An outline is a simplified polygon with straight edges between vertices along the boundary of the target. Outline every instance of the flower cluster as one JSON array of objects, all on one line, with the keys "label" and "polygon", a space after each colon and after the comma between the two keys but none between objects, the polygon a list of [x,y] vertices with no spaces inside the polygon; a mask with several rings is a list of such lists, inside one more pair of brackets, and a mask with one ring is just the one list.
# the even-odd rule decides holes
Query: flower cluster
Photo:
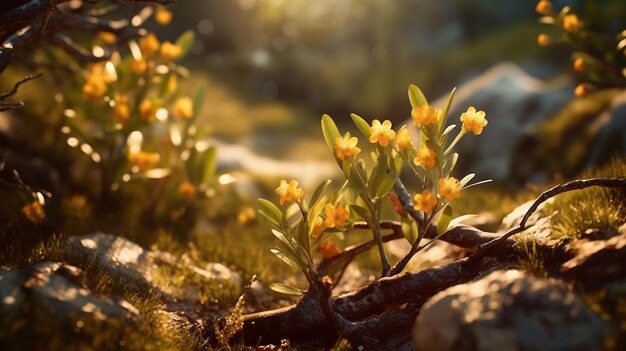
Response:
[{"label": "flower cluster", "polygon": [[[540,16],[540,22],[556,27],[557,32],[551,35],[544,33],[539,34],[537,38],[538,45],[546,47],[555,44],[565,44],[573,50],[571,57],[573,70],[582,80],[576,87],[574,93],[576,97],[582,97],[599,88],[624,87],[626,60],[623,50],[626,44],[626,31],[617,34],[601,32],[591,26],[587,26],[586,22],[603,23],[603,18],[588,19],[583,20],[568,5],[559,10],[554,8],[551,0],[539,0],[536,5],[535,10]],[[593,16],[607,16],[596,12]]]},{"label": "flower cluster", "polygon": [[42,223],[46,216],[45,212],[41,203],[39,200],[35,200],[30,203],[23,206],[21,210],[22,213],[26,219],[35,224],[39,224]]}]

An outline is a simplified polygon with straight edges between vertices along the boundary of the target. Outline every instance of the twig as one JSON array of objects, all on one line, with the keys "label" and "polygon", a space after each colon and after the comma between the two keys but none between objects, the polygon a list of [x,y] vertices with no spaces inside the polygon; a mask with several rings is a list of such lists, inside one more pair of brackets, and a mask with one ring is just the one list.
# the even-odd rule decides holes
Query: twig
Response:
[{"label": "twig", "polygon": [[20,86],[24,83],[31,80],[38,78],[44,74],[41,72],[36,74],[24,77],[13,85],[12,89],[6,92],[2,93],[0,93],[0,100],[4,99],[17,93]]},{"label": "twig", "polygon": [[542,193],[533,203],[520,222],[519,226],[513,229],[499,237],[488,242],[481,246],[478,252],[471,256],[470,259],[475,260],[482,258],[488,251],[501,244],[512,236],[521,232],[527,229],[526,224],[531,215],[533,214],[542,203],[555,196],[563,193],[575,190],[580,190],[595,186],[611,188],[621,188],[626,187],[626,179],[622,178],[613,179],[609,178],[590,178],[592,179],[576,180],[560,185],[558,185]]}]

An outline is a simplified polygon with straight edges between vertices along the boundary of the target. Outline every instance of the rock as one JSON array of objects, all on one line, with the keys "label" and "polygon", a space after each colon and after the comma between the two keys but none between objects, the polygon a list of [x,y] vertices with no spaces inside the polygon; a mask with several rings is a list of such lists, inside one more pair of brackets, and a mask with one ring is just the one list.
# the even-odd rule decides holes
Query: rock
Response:
[{"label": "rock", "polygon": [[626,232],[605,240],[600,240],[582,239],[574,241],[567,246],[566,250],[575,256],[561,265],[561,271],[565,276],[579,280],[595,285],[599,280],[609,280],[626,276],[626,268],[622,262],[626,262]]},{"label": "rock", "polygon": [[[550,233],[550,221],[552,214],[547,215],[541,212],[546,204],[552,203],[553,199],[549,199],[541,204],[529,218],[526,223],[527,230],[524,232],[536,234],[538,238],[547,238]],[[503,219],[498,230],[499,233],[505,233],[519,226],[523,218],[533,204],[535,200],[531,200],[519,206],[506,216]]]},{"label": "rock", "polygon": [[[469,134],[458,144],[459,159],[457,170],[461,173],[476,173],[483,179],[492,179],[509,183],[512,179],[528,181],[536,170],[534,165],[524,165],[528,160],[528,149],[522,150],[521,145],[535,134],[536,126],[546,120],[572,99],[573,86],[570,81],[547,82],[532,77],[516,65],[511,63],[500,63],[458,88],[450,112],[449,122],[457,125],[457,131],[460,126],[459,117],[469,105],[484,110],[489,123],[479,138]],[[433,102],[432,105],[441,108],[446,105],[447,95]],[[544,179],[531,179],[535,181]]]},{"label": "rock", "polygon": [[452,287],[437,294],[422,307],[415,324],[413,335],[416,350],[476,350],[480,351],[521,350],[598,350],[606,329],[604,322],[585,305],[582,299],[569,290],[565,283],[554,279],[535,278],[516,270],[494,272],[477,281]]},{"label": "rock", "polygon": [[45,261],[14,271],[0,270],[0,309],[4,313],[11,314],[18,318],[25,311],[37,311],[42,320],[47,319],[56,323],[65,323],[76,324],[79,328],[90,322],[98,323],[121,318],[128,319],[137,318],[138,310],[126,300],[116,296],[106,296],[99,294],[95,294],[81,281],[85,273],[82,269],[66,264]]}]

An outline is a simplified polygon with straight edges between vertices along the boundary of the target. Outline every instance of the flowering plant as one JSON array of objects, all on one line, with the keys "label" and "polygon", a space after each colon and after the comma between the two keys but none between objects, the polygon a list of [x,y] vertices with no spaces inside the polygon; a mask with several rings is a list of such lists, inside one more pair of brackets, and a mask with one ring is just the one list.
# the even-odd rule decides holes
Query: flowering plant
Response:
[{"label": "flowering plant", "polygon": [[[64,123],[61,130],[69,147],[78,149],[88,156],[94,164],[98,166],[100,182],[99,198],[102,205],[110,205],[110,199],[127,183],[149,183],[150,191],[148,205],[144,212],[152,220],[168,222],[177,219],[208,193],[216,165],[216,151],[214,147],[200,140],[209,130],[197,128],[196,120],[202,107],[205,87],[201,85],[193,99],[180,90],[179,80],[189,75],[188,70],[177,62],[185,56],[194,40],[193,32],[189,31],[182,34],[174,43],[167,41],[161,42],[154,34],[149,33],[137,41],[129,40],[128,53],[115,52],[108,61],[92,64],[84,74],[82,86],[82,96],[65,98]],[[115,40],[115,35],[103,31],[95,40],[93,51],[99,51],[102,45]],[[155,16],[157,23],[168,24],[172,13],[158,6]]]},{"label": "flowering plant", "polygon": [[[334,272],[334,278],[340,277],[342,270],[356,254],[376,245],[380,256],[382,268],[381,276],[391,276],[401,272],[413,256],[446,232],[453,215],[452,202],[461,196],[462,190],[479,183],[469,184],[475,174],[470,174],[460,179],[451,176],[459,156],[454,149],[462,137],[470,133],[480,135],[487,124],[485,113],[470,106],[460,117],[461,127],[454,138],[450,138],[457,125],[447,125],[450,106],[454,96],[453,89],[443,110],[431,106],[419,88],[412,84],[408,89],[412,120],[418,132],[415,138],[405,125],[394,131],[391,121],[374,119],[371,124],[356,114],[351,114],[352,122],[373,147],[371,164],[360,157],[362,150],[358,145],[359,139],[348,132],[341,134],[331,116],[323,115],[321,122],[324,138],[346,180],[337,191],[329,191],[330,180],[323,181],[308,199],[296,180],[282,180],[276,192],[279,196],[280,207],[265,199],[259,199],[260,211],[273,225],[272,232],[283,244],[271,251],[284,262],[303,271],[311,287],[315,288],[321,280],[327,283],[333,280],[323,277]],[[380,231],[389,228],[389,221],[384,220],[382,206],[387,198],[401,219],[400,231],[412,246],[406,256],[391,266],[383,244],[386,239]],[[365,228],[372,232],[373,240],[341,251],[337,243],[348,231]],[[409,170],[417,191],[410,196],[399,176],[405,168]],[[279,292],[300,294],[302,290],[281,284],[275,284],[271,287]],[[322,259],[317,259],[315,253],[319,253]],[[427,237],[434,240],[424,242]]]}]

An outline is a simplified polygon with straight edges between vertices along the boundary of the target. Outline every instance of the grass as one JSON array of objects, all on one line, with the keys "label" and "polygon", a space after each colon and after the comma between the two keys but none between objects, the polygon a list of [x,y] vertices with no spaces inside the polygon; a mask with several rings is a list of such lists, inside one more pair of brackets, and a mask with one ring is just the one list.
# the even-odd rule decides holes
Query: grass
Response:
[{"label": "grass", "polygon": [[[552,221],[552,237],[561,237],[580,238],[587,229],[598,229],[614,235],[618,233],[618,228],[626,222],[626,189],[610,189],[594,187],[579,191],[570,192],[557,196],[553,202],[544,208],[544,213],[557,212]],[[626,178],[626,160],[615,158],[603,167],[595,171],[583,173],[580,178],[602,177],[613,178]]]}]

